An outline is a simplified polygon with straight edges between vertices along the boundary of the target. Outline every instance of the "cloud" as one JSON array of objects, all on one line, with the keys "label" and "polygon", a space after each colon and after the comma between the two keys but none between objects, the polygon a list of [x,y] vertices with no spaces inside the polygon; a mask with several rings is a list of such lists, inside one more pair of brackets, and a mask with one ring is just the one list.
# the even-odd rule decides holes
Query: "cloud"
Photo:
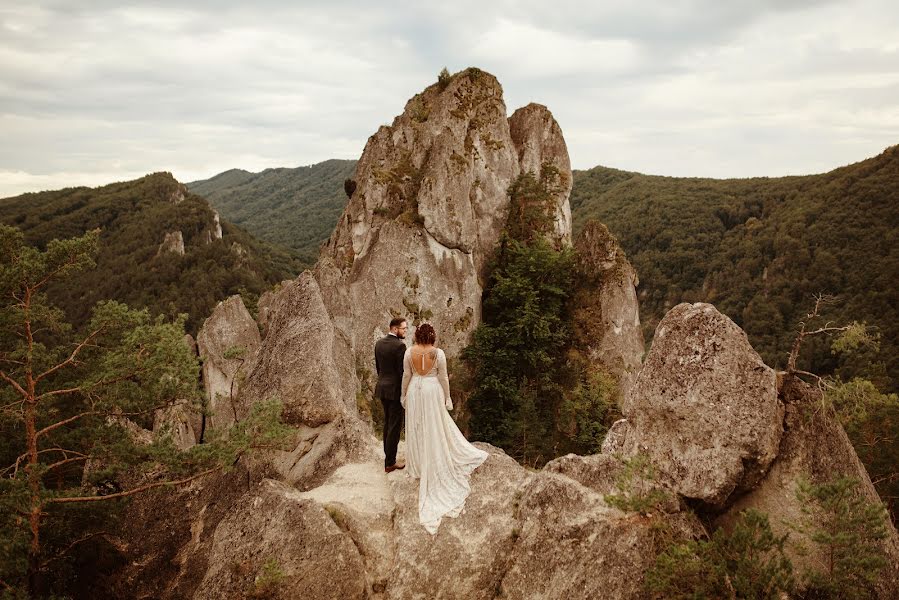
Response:
[{"label": "cloud", "polygon": [[899,8],[885,0],[864,0],[856,3],[679,1],[622,3],[537,2],[367,3],[340,0],[327,3],[260,1],[251,4],[228,1],[186,3],[163,1],[141,6],[109,1],[75,3],[40,1],[0,6],[0,125],[5,143],[0,146],[0,197],[27,190],[29,185],[63,186],[85,181],[96,183],[167,169],[183,180],[207,177],[233,166],[249,169],[308,164],[331,158],[358,158],[369,135],[400,112],[408,98],[431,83],[440,69],[478,66],[495,74],[503,85],[509,112],[533,100],[548,105],[561,124],[576,168],[602,164],[646,172],[675,175],[739,176],[823,171],[876,153],[899,138],[895,90],[899,84]]}]

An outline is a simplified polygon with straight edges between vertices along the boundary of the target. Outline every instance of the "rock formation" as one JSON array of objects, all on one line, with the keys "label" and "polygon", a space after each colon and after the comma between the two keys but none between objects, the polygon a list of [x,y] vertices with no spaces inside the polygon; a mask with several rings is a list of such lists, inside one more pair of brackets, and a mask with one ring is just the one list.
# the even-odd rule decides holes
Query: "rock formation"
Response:
[{"label": "rock formation", "polygon": [[[801,480],[814,484],[829,482],[840,476],[849,477],[859,482],[857,491],[866,501],[879,503],[880,499],[843,428],[833,416],[822,410],[821,392],[795,377],[786,378],[780,395],[786,406],[784,433],[777,456],[771,465],[767,476],[744,495],[738,498],[716,520],[717,525],[726,527],[732,523],[741,511],[751,508],[769,514],[773,531],[778,535],[788,534],[786,552],[796,569],[814,568],[821,569],[828,561],[822,549],[812,542],[808,535],[790,526],[803,522],[803,505],[795,494]],[[890,598],[899,597],[899,541],[892,527],[888,527],[890,535],[879,543],[890,564],[878,582],[879,597]],[[818,520],[813,523],[818,527],[825,525]]]},{"label": "rock formation", "polygon": [[[663,547],[659,531],[673,541],[704,538],[709,532],[693,511],[725,525],[745,506],[768,510],[773,523],[794,518],[797,508],[789,490],[803,472],[824,478],[848,473],[861,479],[869,498],[874,491],[839,423],[808,424],[797,415],[808,392],[797,383],[778,390],[774,371],[762,363],[741,329],[709,304],[678,304],[660,321],[650,353],[637,373],[642,344],[633,293],[636,277],[606,229],[593,225],[579,241],[585,264],[596,268],[595,297],[579,306],[595,312],[593,359],[617,370],[627,391],[622,407],[625,418],[614,424],[600,455],[558,457],[539,471],[522,467],[495,446],[477,444],[491,455],[473,475],[465,513],[445,521],[433,538],[417,523],[418,482],[401,471],[384,474],[380,444],[357,413],[357,392],[374,343],[393,313],[436,323],[443,348],[457,353],[479,319],[483,270],[505,220],[507,186],[524,170],[550,165],[571,181],[566,150],[558,126],[543,106],[529,105],[507,120],[499,84],[488,74],[471,69],[432,86],[409,101],[403,114],[372,136],[357,167],[350,201],[314,272],[305,273],[259,299],[264,338],[237,296],[218,306],[197,337],[211,400],[227,388],[229,404],[218,406],[216,428],[244,418],[255,404],[277,396],[295,433],[290,449],[241,458],[234,469],[174,490],[159,489],[129,506],[129,520],[142,526],[121,533],[121,571],[100,586],[107,596],[141,598],[269,597],[274,598],[644,598],[644,575]],[[632,493],[632,485],[661,494],[657,508],[633,513],[610,497]],[[880,598],[893,598],[898,538],[891,526],[884,547],[893,562],[880,581]],[[570,234],[566,189],[557,190],[556,233],[561,244]],[[657,476],[625,476],[636,456],[646,457]],[[228,348],[245,346],[245,362],[237,365]]]},{"label": "rock formation", "polygon": [[234,295],[218,304],[200,329],[197,339],[199,355],[203,363],[202,378],[211,415],[207,419],[207,429],[226,428],[239,417],[236,402],[242,384],[241,378],[247,374],[254,361],[261,342],[258,326],[244,305],[240,295]]},{"label": "rock formation", "polygon": [[635,289],[639,282],[635,271],[626,258],[622,249],[607,227],[598,221],[591,220],[586,225],[575,243],[578,259],[578,284],[573,301],[576,347],[585,348],[592,362],[615,377],[619,386],[619,401],[626,397],[642,365],[644,342],[639,315],[639,307]]},{"label": "rock formation", "polygon": [[683,496],[714,505],[723,505],[734,491],[750,488],[760,480],[777,454],[782,431],[784,408],[777,395],[774,371],[763,363],[740,328],[711,305],[682,303],[672,308],[658,325],[649,354],[625,401],[623,412],[629,423],[622,450],[625,455],[644,453],[659,470],[661,478]]},{"label": "rock formation", "polygon": [[314,485],[329,475],[332,470],[356,456],[359,446],[368,443],[366,428],[359,418],[356,406],[356,391],[355,365],[348,341],[341,331],[333,327],[316,280],[307,270],[294,281],[282,286],[271,301],[268,317],[268,333],[262,343],[239,395],[236,410],[239,419],[246,418],[253,404],[272,398],[278,398],[283,405],[282,420],[298,430],[294,448],[291,452],[278,452],[272,457],[273,465],[285,481],[303,488]]},{"label": "rock formation", "polygon": [[484,268],[499,239],[509,209],[507,190],[523,170],[538,170],[546,163],[556,168],[564,185],[557,197],[557,231],[561,238],[570,239],[570,210],[567,205],[572,173],[560,129],[545,106],[530,105],[508,120],[500,83],[490,74],[470,68],[441,83],[434,84],[410,100],[401,115],[370,137],[354,174],[356,188],[315,269],[321,288],[329,290],[325,300],[336,327],[344,331],[364,365],[372,362],[372,343],[386,332],[386,324],[393,315],[408,316],[413,326],[424,320],[432,322],[449,357],[455,355],[466,345],[470,334],[479,322]]},{"label": "rock formation", "polygon": [[182,231],[175,231],[166,233],[166,234],[157,251],[157,256],[161,255],[166,252],[171,252],[183,256],[185,253],[185,249]]}]

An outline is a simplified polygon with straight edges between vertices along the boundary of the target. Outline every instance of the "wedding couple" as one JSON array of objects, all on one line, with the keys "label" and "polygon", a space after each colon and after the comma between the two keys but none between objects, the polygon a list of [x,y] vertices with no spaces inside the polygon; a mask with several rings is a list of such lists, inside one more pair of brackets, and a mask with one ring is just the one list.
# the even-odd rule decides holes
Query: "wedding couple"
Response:
[{"label": "wedding couple", "polygon": [[[375,356],[378,378],[375,393],[384,406],[384,424],[383,437],[386,473],[405,468],[410,476],[419,478],[419,521],[429,533],[435,534],[443,517],[456,517],[461,513],[470,490],[469,478],[471,473],[487,459],[488,453],[469,444],[447,411],[452,409],[445,352],[435,346],[437,333],[429,323],[422,324],[415,330],[413,346],[407,348],[404,341],[408,327],[406,319],[394,318],[389,322],[389,333],[375,344]],[[406,424],[406,463],[397,463],[397,448],[405,416]]]}]

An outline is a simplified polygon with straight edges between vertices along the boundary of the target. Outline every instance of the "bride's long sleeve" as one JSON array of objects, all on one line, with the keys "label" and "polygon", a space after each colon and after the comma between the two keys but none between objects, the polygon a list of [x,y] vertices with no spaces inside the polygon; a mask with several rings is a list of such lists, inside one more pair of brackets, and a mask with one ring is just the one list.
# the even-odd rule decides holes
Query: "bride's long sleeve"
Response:
[{"label": "bride's long sleeve", "polygon": [[407,349],[404,354],[403,361],[403,374],[401,390],[402,390],[401,397],[401,404],[405,409],[407,391],[411,378],[411,360],[410,349]]},{"label": "bride's long sleeve", "polygon": [[437,363],[437,374],[439,382],[444,392],[447,408],[451,410],[452,405],[450,391],[448,376],[446,356],[442,349],[438,350]]}]

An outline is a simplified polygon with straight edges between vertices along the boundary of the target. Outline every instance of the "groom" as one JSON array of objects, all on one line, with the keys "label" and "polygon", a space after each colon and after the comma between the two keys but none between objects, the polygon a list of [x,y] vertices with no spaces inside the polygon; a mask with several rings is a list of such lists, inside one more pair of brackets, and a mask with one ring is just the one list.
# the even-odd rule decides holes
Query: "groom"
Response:
[{"label": "groom", "polygon": [[401,389],[403,373],[403,359],[406,348],[404,341],[407,329],[407,321],[402,318],[393,318],[389,324],[389,333],[376,342],[374,351],[378,378],[375,390],[375,396],[380,398],[384,411],[383,441],[385,454],[385,472],[389,473],[395,470],[405,468],[405,463],[396,463],[396,455],[405,412],[401,404]]}]

